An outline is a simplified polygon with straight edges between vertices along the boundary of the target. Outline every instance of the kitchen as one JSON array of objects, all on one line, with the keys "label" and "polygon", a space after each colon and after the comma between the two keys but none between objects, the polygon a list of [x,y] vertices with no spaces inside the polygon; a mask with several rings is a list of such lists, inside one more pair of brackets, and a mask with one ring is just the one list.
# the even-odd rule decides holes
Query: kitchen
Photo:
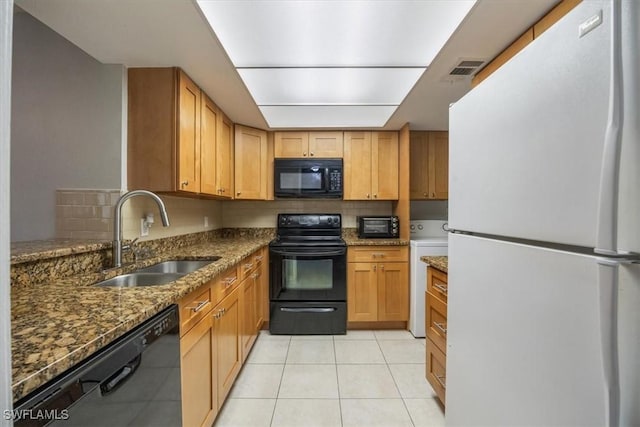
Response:
[{"label": "kitchen", "polygon": [[[313,205],[303,205],[294,201],[253,202],[233,201],[207,202],[197,199],[173,198],[167,197],[167,211],[180,212],[175,218],[171,227],[164,229],[158,220],[151,228],[152,238],[169,237],[176,235],[172,233],[185,234],[203,231],[203,217],[205,230],[214,231],[220,228],[274,227],[275,214],[288,211],[295,212],[316,212],[321,210],[342,213],[344,221],[343,226],[349,228],[355,228],[357,216],[374,214],[385,215],[397,214],[400,218],[401,238],[409,238],[409,219],[413,219],[413,213],[421,209],[428,211],[432,209],[436,211],[435,218],[446,217],[446,204],[423,206],[409,205],[409,196],[406,196],[404,204],[399,201],[371,201],[336,202],[328,201],[306,202]],[[104,133],[103,141],[122,141],[122,135],[127,133],[123,111],[118,105],[123,105],[127,97],[122,87],[118,90],[118,75],[122,76],[125,68],[118,66],[106,66],[104,71],[102,85],[106,83],[115,84],[115,90],[107,88],[104,94],[96,94],[99,99],[107,101],[100,107],[110,109],[104,117],[109,118],[111,127],[105,130],[106,124],[95,120],[96,112],[91,110],[91,105],[85,106],[80,104],[76,113],[80,115],[84,113],[92,129]],[[86,157],[79,151],[79,158],[87,159],[87,170],[105,171],[105,167],[100,167],[100,163],[106,161],[112,157],[116,157],[115,167],[108,169],[108,176],[102,177],[103,182],[83,186],[80,190],[88,188],[110,189],[121,188],[122,183],[126,181],[127,170],[118,165],[127,163],[117,159],[121,154],[125,156],[125,150],[116,150],[97,157],[90,155]],[[147,214],[151,213],[158,214],[153,205],[145,204],[143,198],[133,198],[125,207],[124,215],[125,219],[124,230],[126,236],[136,236],[140,234],[141,218],[146,221],[147,225],[153,221]],[[14,215],[17,221],[25,221],[20,230],[36,230],[53,217],[50,207],[45,209],[36,209],[26,210],[19,215]],[[59,195],[59,199],[66,198],[63,206],[74,205],[77,195],[73,193],[78,189],[78,185],[63,185],[55,189],[69,190]],[[55,152],[46,154],[45,147],[34,147],[29,150],[32,155],[41,154],[55,160]],[[228,108],[225,104],[223,109],[225,113],[237,117],[247,117],[233,111],[233,103]],[[51,195],[39,197],[35,192],[31,203],[36,203],[41,199],[51,199]],[[113,197],[108,191],[103,191],[104,194],[92,194],[91,198]],[[404,142],[400,142],[408,155],[409,139],[404,135]],[[12,164],[13,169],[29,171],[23,164]],[[515,39],[526,25],[522,26],[515,30],[511,40]],[[422,129],[446,129],[446,127],[425,127]],[[44,211],[43,218],[31,216]],[[408,190],[408,185],[400,185],[401,191]],[[20,183],[29,186],[29,177]],[[409,120],[405,121],[393,128],[398,129]],[[241,120],[251,125],[251,118]],[[89,145],[92,138],[84,138],[88,141],[84,145]],[[408,172],[401,179],[409,180]],[[107,230],[108,237],[103,240],[110,240],[111,233]],[[456,86],[452,81],[447,81],[447,85]],[[65,211],[62,205],[55,210]],[[89,196],[82,194],[83,200],[87,200]],[[105,233],[101,228],[93,231]],[[50,201],[49,207],[54,205],[55,201]],[[266,191],[273,188],[267,184]],[[71,147],[80,150],[86,147]],[[112,143],[103,148],[113,147]],[[61,70],[61,74],[65,75],[65,70]],[[49,112],[55,109],[49,106]],[[243,251],[242,255],[251,255]],[[31,119],[42,119],[36,116]],[[219,99],[216,92],[215,100]],[[55,137],[58,130],[51,136]],[[532,19],[527,25],[536,20]],[[95,179],[102,178],[96,175]],[[73,84],[73,79],[68,83]],[[257,209],[260,213],[256,214]]]}]

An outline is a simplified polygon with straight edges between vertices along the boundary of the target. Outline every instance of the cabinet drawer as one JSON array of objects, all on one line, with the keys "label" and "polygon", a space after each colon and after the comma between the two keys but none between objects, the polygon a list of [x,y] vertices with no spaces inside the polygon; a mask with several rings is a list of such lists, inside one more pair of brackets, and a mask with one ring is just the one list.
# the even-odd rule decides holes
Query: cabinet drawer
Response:
[{"label": "cabinet drawer", "polygon": [[356,246],[348,249],[348,262],[379,262],[408,261],[408,247],[404,246]]},{"label": "cabinet drawer", "polygon": [[445,355],[430,339],[426,339],[426,378],[436,393],[436,394],[443,404],[445,404],[446,380],[446,360]]},{"label": "cabinet drawer", "polygon": [[238,266],[239,281],[243,281],[246,278],[250,276],[255,271],[257,267],[257,263],[254,255],[250,255],[242,260]]},{"label": "cabinet drawer", "polygon": [[265,261],[265,249],[263,248],[254,253],[252,256],[253,261],[255,266],[255,269],[259,269],[263,264]]},{"label": "cabinet drawer", "polygon": [[186,296],[179,302],[180,322],[180,336],[184,335],[188,331],[204,317],[210,312],[213,306],[212,299],[211,285],[208,283]]},{"label": "cabinet drawer", "polygon": [[427,291],[444,302],[445,304],[447,303],[448,285],[448,275],[432,267],[429,267],[427,277]]},{"label": "cabinet drawer", "polygon": [[437,345],[442,352],[446,353],[447,309],[447,305],[430,293],[425,291],[425,296],[426,300],[425,304],[426,310],[426,334],[427,338],[431,339],[435,345]]},{"label": "cabinet drawer", "polygon": [[226,271],[217,278],[213,287],[213,291],[214,303],[217,304],[220,302],[238,286],[241,281],[238,273],[239,267],[232,267]]}]

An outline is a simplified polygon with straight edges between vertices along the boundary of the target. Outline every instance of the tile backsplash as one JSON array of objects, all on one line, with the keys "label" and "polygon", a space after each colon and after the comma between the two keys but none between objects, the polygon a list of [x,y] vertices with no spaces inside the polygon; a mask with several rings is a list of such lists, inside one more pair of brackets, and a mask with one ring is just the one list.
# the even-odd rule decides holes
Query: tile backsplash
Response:
[{"label": "tile backsplash", "polygon": [[70,239],[88,239],[111,240],[113,235],[113,208],[120,195],[120,190],[110,189],[59,189],[56,193],[56,237]]},{"label": "tile backsplash", "polygon": [[[123,218],[123,237],[132,239],[140,236],[140,219],[150,212],[155,216],[155,222],[147,236],[139,239],[148,240],[200,232],[222,228],[221,202],[211,200],[182,198],[160,195],[166,206],[170,221],[170,227],[163,228],[157,207],[154,201],[147,197],[133,197],[125,203],[122,210]],[[56,238],[113,240],[114,207],[121,194],[121,190],[105,189],[58,189],[56,196]],[[204,226],[204,216],[208,218],[208,226]]]},{"label": "tile backsplash", "polygon": [[[139,239],[143,241],[225,228],[275,228],[277,213],[342,213],[344,228],[356,228],[356,215],[391,215],[393,202],[381,201],[304,200],[246,201],[221,201],[160,195],[166,206],[170,221],[170,226],[166,228],[162,226],[158,210],[154,201],[147,197],[133,197],[123,205],[123,236],[126,240],[140,237],[140,221],[147,213],[153,213],[155,221],[147,236]],[[120,190],[108,189],[58,189],[56,197],[56,237],[70,239],[93,239],[109,241],[113,239],[113,219],[114,207],[121,194]],[[204,217],[207,217],[208,226],[204,227]]]},{"label": "tile backsplash", "polygon": [[287,200],[265,201],[231,201],[222,203],[222,223],[225,228],[251,227],[264,228],[275,227],[277,213],[341,213],[343,220],[343,228],[356,228],[356,216],[365,215],[392,215],[392,202],[380,201],[358,201],[324,200],[316,199],[314,200]]}]

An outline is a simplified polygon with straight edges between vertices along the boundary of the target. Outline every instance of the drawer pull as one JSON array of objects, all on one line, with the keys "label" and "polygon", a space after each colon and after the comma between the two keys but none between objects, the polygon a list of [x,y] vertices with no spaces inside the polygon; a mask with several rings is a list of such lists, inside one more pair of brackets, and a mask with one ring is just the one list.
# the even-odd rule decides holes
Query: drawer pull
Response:
[{"label": "drawer pull", "polygon": [[225,286],[225,288],[227,288],[231,286],[237,279],[237,277],[231,277],[233,278],[228,278],[224,280]]},{"label": "drawer pull", "polygon": [[204,300],[206,301],[197,302],[197,306],[187,307],[188,308],[195,313],[199,311],[206,306],[209,302],[208,300]]},{"label": "drawer pull", "polygon": [[385,254],[383,253],[373,253],[372,256],[374,258],[384,258]]},{"label": "drawer pull", "polygon": [[445,295],[447,295],[448,291],[448,286],[443,285],[441,284],[436,283],[432,286],[435,288]]},{"label": "drawer pull", "polygon": [[441,323],[435,322],[432,324],[444,334],[446,335],[447,331],[447,330],[444,323]]},{"label": "drawer pull", "polygon": [[261,261],[263,258],[263,256],[261,255],[257,255],[259,256],[255,256],[255,260],[257,261]]},{"label": "drawer pull", "polygon": [[253,267],[253,263],[246,263],[245,265],[244,263],[244,268],[247,270],[251,269]]},{"label": "drawer pull", "polygon": [[434,374],[435,377],[439,384],[445,389],[446,389],[445,380],[446,382],[446,376],[441,376]]}]

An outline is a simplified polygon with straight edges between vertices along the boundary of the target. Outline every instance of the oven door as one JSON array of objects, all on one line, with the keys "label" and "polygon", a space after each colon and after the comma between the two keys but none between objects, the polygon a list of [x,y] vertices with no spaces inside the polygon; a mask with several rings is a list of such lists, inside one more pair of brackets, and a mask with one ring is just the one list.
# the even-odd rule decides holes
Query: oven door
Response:
[{"label": "oven door", "polygon": [[346,247],[321,248],[315,247],[295,247],[277,248],[271,247],[270,252],[270,301],[346,301]]}]

